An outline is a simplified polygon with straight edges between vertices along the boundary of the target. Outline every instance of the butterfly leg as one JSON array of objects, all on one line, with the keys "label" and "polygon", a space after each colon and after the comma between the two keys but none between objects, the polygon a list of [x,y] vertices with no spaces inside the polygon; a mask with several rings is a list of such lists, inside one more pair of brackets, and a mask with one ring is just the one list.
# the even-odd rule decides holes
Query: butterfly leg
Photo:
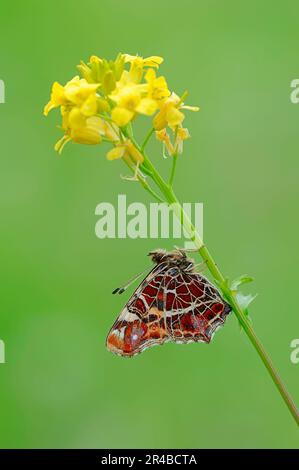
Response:
[{"label": "butterfly leg", "polygon": [[187,253],[198,252],[198,248],[181,248],[175,245],[174,244],[174,248],[180,252],[185,253]]},{"label": "butterfly leg", "polygon": [[201,272],[205,271],[207,268],[207,262],[205,261],[203,261],[194,265],[194,269],[199,268],[199,270],[197,271]]}]

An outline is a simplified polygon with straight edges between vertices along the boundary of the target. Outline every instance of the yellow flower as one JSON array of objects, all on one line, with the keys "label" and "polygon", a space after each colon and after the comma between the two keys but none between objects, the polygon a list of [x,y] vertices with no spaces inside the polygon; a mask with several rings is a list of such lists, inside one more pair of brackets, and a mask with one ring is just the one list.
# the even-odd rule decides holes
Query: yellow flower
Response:
[{"label": "yellow flower", "polygon": [[[157,76],[157,70],[163,61],[163,57],[153,56],[145,58],[139,56],[119,53],[115,60],[108,60],[92,55],[87,63],[81,62],[78,68],[82,77],[76,76],[64,85],[55,82],[52,87],[50,100],[44,108],[44,113],[46,117],[52,109],[60,107],[64,135],[57,143],[55,147],[60,153],[68,141],[82,144],[93,145],[99,144],[103,140],[110,143],[114,146],[107,156],[110,160],[124,158],[128,164],[137,168],[144,158],[131,141],[125,139],[126,132],[122,129],[138,115],[152,116],[156,113],[153,119],[153,125],[156,131],[156,136],[163,144],[169,154],[174,155],[182,152],[183,143],[189,136],[188,130],[183,128],[182,124],[185,117],[183,112],[186,108],[196,112],[198,108],[184,105],[185,94],[180,98],[174,93],[170,93],[165,76]],[[168,134],[167,127],[173,131],[172,139]]]},{"label": "yellow flower", "polygon": [[174,128],[182,124],[183,120],[185,119],[185,115],[180,111],[183,109],[187,109],[193,111],[199,111],[198,107],[187,106],[182,102],[183,98],[179,98],[175,93],[172,93],[170,97],[165,100],[164,101],[158,114],[154,117],[153,124],[154,128],[159,131],[168,126]]},{"label": "yellow flower", "polygon": [[151,68],[146,72],[145,79],[148,85],[147,90],[147,94],[148,98],[150,98],[156,101],[159,101],[169,97],[170,93],[166,80],[164,76],[157,77],[154,69]]},{"label": "yellow flower", "polygon": [[183,150],[183,142],[188,139],[190,138],[190,134],[187,128],[179,127],[178,127],[175,132],[175,143],[176,153],[178,154],[182,154]]},{"label": "yellow flower", "polygon": [[71,81],[66,84],[65,89],[65,96],[69,103],[79,106],[83,105],[87,99],[91,97],[96,98],[96,91],[99,85],[97,84],[90,84],[84,79],[80,79],[79,76],[75,76]]},{"label": "yellow flower", "polygon": [[61,106],[62,122],[62,127],[65,132],[64,137],[57,142],[55,148],[60,154],[66,143],[72,140],[77,143],[92,145],[99,144],[102,139],[101,134],[103,130],[102,118],[96,116],[101,105],[101,99],[97,94],[98,84],[90,84],[84,79],[80,79],[77,75],[63,87],[60,83],[55,82],[52,88],[52,92],[50,102],[45,106],[44,113],[46,116],[52,108]]},{"label": "yellow flower", "polygon": [[101,144],[103,132],[103,122],[101,117],[84,115],[78,107],[72,107],[72,108],[63,106],[61,109],[62,119],[62,127],[65,132],[65,136],[57,142],[55,148],[60,154],[66,144],[71,140],[76,143],[91,145]]},{"label": "yellow flower", "polygon": [[57,142],[55,146],[55,150],[61,153],[65,145],[71,140],[75,143],[81,144],[92,145],[100,144],[102,140],[103,128],[103,123],[101,118],[96,116],[87,117],[81,114],[80,110],[78,108],[74,108],[69,112],[64,110],[63,121],[63,128],[65,131],[65,135]]},{"label": "yellow flower", "polygon": [[125,157],[131,157],[131,158],[134,162],[134,163],[138,165],[143,162],[144,158],[143,156],[130,140],[126,140],[122,142],[120,142],[112,149],[107,153],[107,159],[111,161],[112,160],[119,159]]},{"label": "yellow flower", "polygon": [[64,87],[57,82],[53,84],[50,100],[44,109],[44,115],[47,116],[50,111],[54,108],[64,105],[72,105],[83,106],[88,99],[88,105],[90,105],[93,100],[93,109],[95,108],[96,96],[96,91],[98,87],[98,84],[89,84],[85,79],[81,79],[77,76],[76,76],[64,86]]},{"label": "yellow flower", "polygon": [[129,69],[130,80],[135,83],[140,83],[142,79],[143,75],[144,67],[153,67],[158,68],[161,63],[163,62],[163,58],[158,56],[151,56],[144,59],[143,57],[130,55],[128,54],[124,54],[124,59],[125,63],[130,63],[130,71]]},{"label": "yellow flower", "polygon": [[52,88],[50,100],[44,108],[44,115],[47,116],[50,111],[54,108],[58,107],[62,105],[67,104],[67,101],[65,97],[64,91],[64,87],[57,82],[54,82]]},{"label": "yellow flower", "polygon": [[156,132],[156,136],[159,141],[163,142],[163,144],[167,150],[168,154],[172,157],[175,153],[175,149],[172,143],[169,135],[165,128],[162,129]]},{"label": "yellow flower", "polygon": [[[76,130],[71,130],[71,138],[74,142],[79,144],[94,145],[101,143],[101,137],[99,131],[96,127],[96,125],[92,125],[91,123],[87,121],[86,126]],[[94,118],[90,118],[91,121]]]},{"label": "yellow flower", "polygon": [[[158,108],[161,101],[170,95],[165,77],[157,77],[154,68],[148,68],[145,77],[145,83],[139,83],[135,76],[132,76],[132,66],[130,71],[124,70],[121,77],[116,86],[116,89],[108,96],[116,105],[111,114],[112,119],[119,127],[123,127],[134,118],[137,113],[149,116],[153,115]],[[143,69],[143,64],[150,64],[154,63],[154,58],[143,59],[138,57],[131,60],[133,65],[135,63]]]},{"label": "yellow flower", "polygon": [[171,141],[171,139],[165,127],[164,128],[156,132],[156,137],[159,141],[163,142],[163,144],[167,150],[168,154],[171,156],[181,154],[183,150],[183,141],[190,138],[189,130],[180,126],[174,129],[174,145]]},{"label": "yellow flower", "polygon": [[158,56],[152,56],[145,58],[143,58],[137,55],[133,56],[135,55],[123,54],[125,62],[126,63],[136,64],[140,64],[144,67],[154,67],[158,68],[163,62],[164,60],[162,57]]},{"label": "yellow flower", "polygon": [[101,118],[93,116],[86,119],[84,125],[76,127],[70,128],[70,134],[71,138],[75,143],[93,145],[99,144],[102,140],[101,135],[102,127]]},{"label": "yellow flower", "polygon": [[143,95],[146,90],[143,85],[139,85],[132,83],[123,86],[121,84],[110,97],[116,104],[116,105],[111,114],[112,119],[120,128],[126,125],[135,117],[136,113],[147,115],[152,115],[156,111],[157,107],[156,101]]},{"label": "yellow flower", "polygon": [[110,161],[124,157],[124,156],[126,152],[126,148],[124,144],[119,144],[112,148],[107,154],[107,159]]},{"label": "yellow flower", "polygon": [[111,142],[111,143],[115,143],[119,141],[119,132],[117,127],[112,123],[105,121],[102,118],[101,122],[102,121],[101,135]]},{"label": "yellow flower", "polygon": [[100,89],[105,96],[111,93],[115,89],[117,81],[119,81],[124,70],[125,59],[123,54],[119,54],[114,61],[108,61],[105,59],[100,58],[94,55],[90,57],[89,63],[87,65],[82,61],[77,67],[81,74],[87,81],[89,83],[95,83],[99,84]]}]

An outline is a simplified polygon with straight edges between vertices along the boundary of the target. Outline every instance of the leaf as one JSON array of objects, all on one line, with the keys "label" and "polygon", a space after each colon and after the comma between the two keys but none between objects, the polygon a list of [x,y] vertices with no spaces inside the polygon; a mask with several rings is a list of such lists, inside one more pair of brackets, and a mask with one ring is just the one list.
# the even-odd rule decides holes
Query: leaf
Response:
[{"label": "leaf", "polygon": [[251,277],[247,275],[242,275],[232,281],[230,288],[233,291],[237,291],[240,286],[246,283],[249,283],[254,281],[254,278]]},{"label": "leaf", "polygon": [[247,294],[247,295],[240,292],[239,291],[236,295],[236,299],[239,305],[247,316],[248,316],[248,308],[250,304],[254,301],[257,296],[257,294]]},{"label": "leaf", "polygon": [[[247,294],[247,295],[240,292],[239,291],[236,295],[236,299],[238,303],[245,315],[248,321],[252,324],[252,320],[249,314],[248,308],[250,304],[254,301],[258,294]],[[242,332],[243,329],[243,325],[239,322],[240,328]]]},{"label": "leaf", "polygon": [[[232,295],[236,300],[242,310],[249,321],[252,323],[252,321],[249,315],[248,307],[254,300],[257,296],[257,294],[245,294],[239,291],[240,286],[247,283],[254,281],[253,277],[246,275],[242,275],[237,278],[231,282],[230,282],[229,278],[225,278],[223,282],[216,281],[216,283],[221,290],[229,304],[230,299],[228,295]],[[240,323],[241,329],[242,327]]]}]

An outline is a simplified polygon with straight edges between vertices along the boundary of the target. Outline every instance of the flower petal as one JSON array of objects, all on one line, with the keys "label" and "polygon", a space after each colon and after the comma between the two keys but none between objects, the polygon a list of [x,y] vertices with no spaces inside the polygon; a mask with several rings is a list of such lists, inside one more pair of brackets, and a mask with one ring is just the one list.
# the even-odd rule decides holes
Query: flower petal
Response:
[{"label": "flower petal", "polygon": [[170,127],[171,126],[175,126],[180,125],[183,121],[185,117],[183,113],[179,111],[176,107],[172,106],[170,106],[167,110],[167,121]]},{"label": "flower petal", "polygon": [[138,113],[150,116],[151,115],[157,110],[157,104],[155,100],[149,98],[145,98],[141,100],[139,104],[136,108],[136,110]]},{"label": "flower petal", "polygon": [[163,62],[164,60],[162,57],[158,56],[151,56],[143,60],[144,66],[154,67],[158,68]]},{"label": "flower petal", "polygon": [[112,112],[111,116],[113,121],[115,122],[117,126],[122,127],[129,123],[132,119],[134,117],[134,113],[133,112],[121,107],[115,107]]},{"label": "flower petal", "polygon": [[110,150],[107,154],[107,159],[111,161],[117,159],[119,159],[123,157],[126,151],[126,148],[123,146],[117,146]]}]

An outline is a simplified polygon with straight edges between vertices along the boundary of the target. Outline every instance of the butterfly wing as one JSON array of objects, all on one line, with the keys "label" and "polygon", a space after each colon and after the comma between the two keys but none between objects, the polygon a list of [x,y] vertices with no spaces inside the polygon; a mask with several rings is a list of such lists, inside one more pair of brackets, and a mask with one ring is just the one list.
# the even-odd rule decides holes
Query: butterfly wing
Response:
[{"label": "butterfly wing", "polygon": [[172,341],[180,343],[197,342],[210,342],[216,329],[223,325],[227,316],[231,310],[230,305],[223,300],[218,291],[206,278],[198,273],[186,272],[175,268],[171,268],[165,273],[164,280],[164,292],[163,307],[166,320],[166,329]]},{"label": "butterfly wing", "polygon": [[171,340],[178,343],[199,342],[210,342],[216,329],[223,325],[232,308],[223,300],[218,291],[206,278],[198,273],[187,272],[175,267],[170,267],[166,264],[161,263],[155,267],[141,283],[131,297],[112,327],[107,337],[106,344],[108,349],[112,352],[119,355],[129,357],[139,353],[152,346],[161,344]]},{"label": "butterfly wing", "polygon": [[164,296],[163,283],[165,272],[168,269],[166,264],[161,263],[153,269],[137,288],[122,311],[109,332],[106,341],[107,348],[114,353],[123,356],[131,357],[154,345],[161,344],[170,339],[167,331],[163,309],[163,302]]}]

